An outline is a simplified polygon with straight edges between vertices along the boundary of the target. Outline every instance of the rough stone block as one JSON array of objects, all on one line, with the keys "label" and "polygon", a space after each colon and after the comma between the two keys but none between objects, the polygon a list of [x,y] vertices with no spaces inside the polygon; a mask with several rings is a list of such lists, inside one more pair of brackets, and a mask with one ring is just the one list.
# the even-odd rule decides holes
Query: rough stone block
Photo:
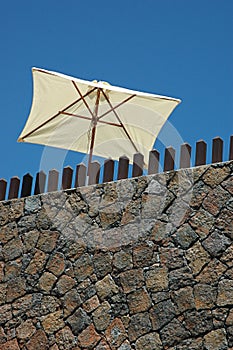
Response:
[{"label": "rough stone block", "polygon": [[130,269],[133,267],[132,254],[128,251],[123,250],[119,250],[121,251],[115,253],[113,259],[113,263],[114,267],[118,269],[119,270],[123,270]]},{"label": "rough stone block", "polygon": [[40,232],[36,230],[32,230],[34,231],[26,232],[22,237],[23,245],[23,249],[24,253],[30,253],[36,246],[39,236]]},{"label": "rough stone block", "polygon": [[23,258],[21,257],[15,260],[6,262],[5,264],[5,268],[4,275],[5,273],[4,280],[4,281],[8,283],[8,281],[18,278],[22,274],[23,262]]},{"label": "rough stone block", "polygon": [[189,310],[195,308],[195,305],[193,293],[193,289],[190,287],[185,287],[187,288],[182,288],[172,293],[172,298],[176,305],[180,313],[182,313],[187,310]]},{"label": "rough stone block", "polygon": [[12,316],[11,305],[7,304],[0,306],[0,325],[1,325],[12,319]]},{"label": "rough stone block", "polygon": [[25,211],[27,214],[32,213],[38,212],[41,208],[41,204],[40,197],[38,196],[32,196],[25,198],[25,205],[24,207]]},{"label": "rough stone block", "polygon": [[121,216],[122,216],[121,212],[121,208],[119,204],[111,204],[111,205],[104,208],[101,208],[98,213],[100,218],[101,226],[103,229],[107,229],[116,226],[114,225],[119,225],[119,223],[121,220]]},{"label": "rough stone block", "polygon": [[4,269],[5,265],[3,261],[0,261],[0,283],[4,282],[5,272],[4,274]]},{"label": "rough stone block", "polygon": [[185,312],[185,322],[184,322],[186,329],[188,329],[193,337],[196,337],[208,332],[212,330],[213,328],[213,317],[210,310],[202,310],[198,311],[194,310],[189,311]]},{"label": "rough stone block", "polygon": [[231,309],[228,316],[226,320],[226,325],[229,326],[233,326],[233,309]]},{"label": "rough stone block", "polygon": [[4,203],[0,203],[0,226],[2,226],[6,224],[8,222],[9,218],[9,208],[6,206],[2,204]]},{"label": "rough stone block", "polygon": [[[9,241],[18,236],[18,231],[17,226],[15,222],[11,222],[1,227],[0,232],[0,242],[3,244],[7,243]],[[0,212],[0,218],[1,216],[1,210]],[[0,207],[1,209],[1,205]]]},{"label": "rough stone block", "polygon": [[146,311],[151,307],[152,303],[149,295],[145,288],[142,288],[131,293],[127,295],[127,300],[129,307],[130,313],[133,314],[141,312]]},{"label": "rough stone block", "polygon": [[59,276],[62,274],[65,268],[65,259],[63,254],[58,252],[51,256],[46,266],[48,270],[56,276],[58,277]]},{"label": "rough stone block", "polygon": [[146,285],[149,291],[157,292],[159,291],[166,290],[168,287],[168,270],[165,268],[157,267],[153,267],[155,268],[151,269],[145,273]]},{"label": "rough stone block", "polygon": [[75,337],[72,332],[68,326],[65,327],[57,332],[55,336],[56,340],[57,349],[62,348],[67,350],[71,350],[75,346],[76,340],[75,342]]},{"label": "rough stone block", "polygon": [[203,269],[196,278],[197,281],[204,284],[206,283],[207,284],[216,285],[220,277],[223,275],[227,268],[227,266],[222,263],[217,259],[212,259]]},{"label": "rough stone block", "polygon": [[155,332],[148,334],[141,337],[137,340],[135,344],[136,350],[154,350],[154,349],[158,350],[162,350],[162,343],[160,339],[159,334]]},{"label": "rough stone block", "polygon": [[81,332],[83,330],[91,323],[91,319],[90,318],[82,308],[78,308],[67,320],[67,321],[70,326],[72,330],[73,334],[78,336]]},{"label": "rough stone block", "polygon": [[200,242],[196,242],[192,247],[188,249],[185,255],[189,263],[189,265],[195,275],[199,273],[205,264],[206,264],[210,261],[210,257],[209,255],[201,245],[201,243]]},{"label": "rough stone block", "polygon": [[101,340],[97,346],[96,346],[95,350],[111,350],[109,346],[105,340]]},{"label": "rough stone block", "polygon": [[110,322],[111,316],[110,311],[111,313],[111,308],[110,304],[106,301],[105,301],[93,312],[92,317],[93,315],[93,320],[95,327],[97,330],[98,331],[104,331],[108,326]]},{"label": "rough stone block", "polygon": [[164,222],[159,220],[155,220],[155,223],[153,224],[153,228],[151,231],[150,237],[149,237],[153,242],[161,244],[171,240],[171,232],[175,231],[174,230],[174,228],[170,222]]},{"label": "rough stone block", "polygon": [[167,346],[168,348],[174,345],[178,344],[183,340],[189,338],[190,338],[190,334],[188,330],[176,319],[173,319],[172,321],[165,326],[164,326],[160,332],[160,336],[163,344],[163,346]]},{"label": "rough stone block", "polygon": [[39,287],[42,291],[49,292],[50,292],[57,279],[52,273],[46,272],[41,276],[41,278],[39,280]]},{"label": "rough stone block", "polygon": [[145,313],[139,313],[131,316],[131,317],[128,329],[129,340],[132,342],[134,341],[141,336],[145,334],[150,332],[152,327],[149,315],[146,311]]},{"label": "rough stone block", "polygon": [[62,275],[58,280],[56,284],[56,288],[59,294],[62,295],[69,291],[70,290],[75,286],[76,282],[74,279],[69,276],[65,275]]},{"label": "rough stone block", "polygon": [[176,309],[174,305],[171,301],[170,299],[163,301],[153,306],[150,311],[150,316],[152,324],[153,330],[157,330],[161,329],[164,325],[171,321],[176,315],[177,314]]},{"label": "rough stone block", "polygon": [[187,224],[182,225],[173,236],[174,240],[177,245],[183,249],[187,249],[188,248],[196,241],[198,237],[194,230]]},{"label": "rough stone block", "polygon": [[129,293],[137,289],[138,288],[142,287],[145,281],[144,282],[143,270],[141,269],[133,269],[121,273],[119,276],[120,278],[120,282],[125,293]]},{"label": "rough stone block", "polygon": [[162,266],[165,266],[170,269],[175,269],[183,267],[185,263],[183,250],[178,248],[168,247],[170,248],[164,247],[162,246],[160,249],[160,259]]},{"label": "rough stone block", "polygon": [[88,254],[84,254],[75,262],[74,266],[74,270],[75,276],[78,282],[85,280],[88,277],[94,272],[92,263],[91,258]]},{"label": "rough stone block", "polygon": [[221,255],[231,243],[231,240],[223,234],[221,232],[215,231],[205,239],[202,244],[208,253],[212,256],[217,257]]},{"label": "rough stone block", "polygon": [[46,253],[51,253],[54,249],[59,236],[59,233],[55,231],[43,231],[40,235],[39,239],[37,243],[37,248],[45,252]]},{"label": "rough stone block", "polygon": [[40,349],[48,350],[49,348],[49,344],[48,339],[45,333],[42,329],[38,329],[27,343],[27,349],[30,350],[42,350]]},{"label": "rough stone block", "polygon": [[105,276],[106,274],[111,273],[112,269],[112,264],[111,266],[112,260],[112,255],[109,253],[111,252],[99,252],[93,255],[93,261],[95,272],[98,278],[101,278]]},{"label": "rough stone block", "polygon": [[226,179],[226,180],[221,183],[221,186],[226,190],[229,192],[230,192],[231,195],[233,195],[233,175],[231,175],[231,176]]},{"label": "rough stone block", "polygon": [[152,263],[153,265],[153,256],[154,244],[151,242],[145,242],[145,243],[138,245],[134,248],[133,249],[133,263],[135,267],[141,267],[150,266]]},{"label": "rough stone block", "polygon": [[127,204],[125,205],[121,221],[121,225],[126,225],[133,222],[137,222],[140,215],[140,199],[134,199]]},{"label": "rough stone block", "polygon": [[198,284],[194,286],[194,291],[195,305],[197,310],[204,309],[209,309],[213,308],[216,302],[217,293],[217,289],[208,284]]},{"label": "rough stone block", "polygon": [[218,330],[214,330],[204,336],[204,344],[206,349],[209,350],[227,350],[228,348],[227,340],[226,337],[226,333],[224,329],[216,329]]},{"label": "rough stone block", "polygon": [[189,222],[191,226],[199,236],[202,239],[206,238],[210,232],[213,228],[214,227],[215,217],[208,212],[202,209],[201,209],[195,213],[190,219]]},{"label": "rough stone block", "polygon": [[19,314],[24,313],[32,307],[33,297],[31,294],[28,294],[16,300],[16,301],[12,303],[12,308],[14,316],[18,316]]},{"label": "rough stone block", "polygon": [[118,349],[119,350],[131,350],[132,349],[128,340],[127,340],[125,341],[124,341]]},{"label": "rough stone block", "polygon": [[230,172],[229,168],[224,166],[225,167],[211,167],[207,170],[203,176],[203,179],[206,184],[212,187],[216,187],[219,184],[224,181],[224,179],[228,176]]},{"label": "rough stone block", "polygon": [[[222,209],[216,221],[216,228],[217,228],[224,234],[232,240],[233,240],[233,221],[232,217],[233,210],[233,206],[230,207],[232,208],[226,208]],[[231,204],[232,206],[232,203]]]},{"label": "rough stone block", "polygon": [[93,349],[98,342],[101,338],[99,334],[97,333],[93,324],[91,324],[84,330],[82,332],[78,337],[79,345],[84,348]]},{"label": "rough stone block", "polygon": [[6,300],[6,298],[7,284],[5,283],[0,283],[0,305],[5,304]]},{"label": "rough stone block", "polygon": [[16,277],[18,278],[13,279],[8,282],[7,289],[6,299],[8,303],[26,294],[26,284],[25,279],[21,277]]},{"label": "rough stone block", "polygon": [[99,300],[97,296],[98,295],[94,295],[94,296],[87,300],[83,305],[83,309],[88,313],[92,312],[94,310],[100,305]]},{"label": "rough stone block", "polygon": [[42,318],[42,324],[44,329],[47,334],[52,334],[54,333],[65,326],[65,324],[63,320],[63,314],[61,310],[59,310],[57,311],[49,314],[43,317]]},{"label": "rough stone block", "polygon": [[115,318],[108,327],[105,332],[105,335],[107,340],[109,344],[111,349],[118,349],[119,347],[123,342],[126,339],[127,335],[123,324],[120,318]]},{"label": "rough stone block", "polygon": [[5,332],[4,334],[4,330],[1,326],[0,329],[0,344],[2,344],[6,343],[7,339]]},{"label": "rough stone block", "polygon": [[31,320],[28,320],[24,322],[20,324],[20,325],[16,330],[17,338],[26,341],[24,340],[29,340],[36,331],[36,329]]},{"label": "rough stone block", "polygon": [[203,204],[204,209],[208,211],[211,214],[215,216],[219,213],[221,209],[224,205],[229,198],[230,200],[230,194],[219,186],[219,188],[217,189],[215,189],[209,192],[206,198],[204,199]]},{"label": "rough stone block", "polygon": [[21,240],[17,237],[16,237],[4,245],[2,252],[3,256],[6,261],[9,260],[13,260],[17,258],[22,255],[23,251],[23,246]]},{"label": "rough stone block", "polygon": [[39,250],[37,250],[34,255],[34,257],[33,257],[25,271],[27,274],[34,275],[37,273],[42,271],[46,262],[47,256],[45,253]]},{"label": "rough stone block", "polygon": [[220,281],[218,286],[218,290],[217,305],[222,306],[228,305],[232,305],[233,303],[233,280],[224,279]]},{"label": "rough stone block", "polygon": [[80,294],[76,289],[72,289],[71,291],[67,292],[63,298],[64,312],[64,316],[66,317],[72,314],[74,310],[82,304],[82,300]]},{"label": "rough stone block", "polygon": [[12,339],[14,340],[10,340],[5,343],[1,345],[0,344],[0,349],[3,350],[20,350],[19,345],[17,339]]},{"label": "rough stone block", "polygon": [[103,300],[107,297],[112,295],[118,292],[119,288],[118,287],[115,283],[111,275],[107,275],[101,280],[97,282],[96,283],[95,285],[97,293],[100,299]]},{"label": "rough stone block", "polygon": [[200,180],[195,183],[190,191],[190,199],[189,203],[191,207],[199,209],[204,199],[207,195],[208,194],[210,189],[209,188],[203,181]]}]

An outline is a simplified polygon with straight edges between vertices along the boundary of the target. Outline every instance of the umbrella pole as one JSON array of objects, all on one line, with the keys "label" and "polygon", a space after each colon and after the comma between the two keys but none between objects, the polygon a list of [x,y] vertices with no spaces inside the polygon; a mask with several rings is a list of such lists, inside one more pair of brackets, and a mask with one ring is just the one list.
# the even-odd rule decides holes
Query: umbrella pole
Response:
[{"label": "umbrella pole", "polygon": [[92,126],[93,124],[92,130],[91,141],[89,155],[88,165],[87,176],[89,176],[91,161],[92,163],[93,152],[95,139],[97,123],[98,109],[99,108],[100,94],[101,92],[99,88],[97,91],[97,95],[96,99],[94,112],[92,116]]},{"label": "umbrella pole", "polygon": [[91,142],[89,155],[88,164],[88,168],[87,175],[89,176],[90,165],[92,161],[93,153],[94,145],[96,130],[96,124],[95,124],[92,129]]}]

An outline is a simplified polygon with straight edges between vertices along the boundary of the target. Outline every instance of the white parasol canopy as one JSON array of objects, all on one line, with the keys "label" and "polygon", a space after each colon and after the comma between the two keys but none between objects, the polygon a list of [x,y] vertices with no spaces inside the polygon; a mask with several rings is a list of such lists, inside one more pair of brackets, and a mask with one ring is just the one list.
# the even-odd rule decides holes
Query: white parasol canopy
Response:
[{"label": "white parasol canopy", "polygon": [[46,145],[89,154],[89,162],[93,155],[109,158],[116,159],[123,155],[127,156],[131,163],[136,152],[142,153],[147,165],[149,153],[162,127],[173,110],[182,101],[174,98],[141,92],[113,86],[105,82],[87,81],[43,69],[33,68],[34,95],[30,114],[18,141]]}]

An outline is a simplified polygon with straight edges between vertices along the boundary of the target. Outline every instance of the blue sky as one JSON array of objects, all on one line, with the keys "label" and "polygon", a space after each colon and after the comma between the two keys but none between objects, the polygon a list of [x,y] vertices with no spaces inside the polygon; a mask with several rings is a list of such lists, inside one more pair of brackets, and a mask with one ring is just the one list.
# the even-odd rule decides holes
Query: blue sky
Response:
[{"label": "blue sky", "polygon": [[[0,137],[1,149],[1,158],[0,177],[9,180],[11,176],[17,175],[22,178],[23,174],[30,172],[33,176],[40,167],[45,151],[43,146],[17,143],[16,140],[24,125],[30,110],[32,98],[32,83],[31,68],[35,66],[60,72],[87,80],[95,79],[108,81],[112,84],[138,90],[181,98],[182,102],[169,118],[169,122],[162,131],[156,146],[161,149],[161,140],[168,145],[176,146],[177,138],[173,135],[179,135],[179,140],[190,143],[194,148],[196,140],[203,139],[210,145],[212,137],[221,136],[225,142],[225,159],[227,156],[229,139],[233,131],[233,0],[146,0],[90,1],[70,0],[66,1],[44,0],[38,2],[31,0],[1,2],[0,27],[0,38],[1,46],[0,63],[1,77],[0,81],[1,119]],[[55,158],[60,157],[66,166],[69,162],[73,166],[81,160],[79,155],[73,152],[67,154],[62,151],[56,151],[56,157],[52,156],[48,166],[56,166]]]}]

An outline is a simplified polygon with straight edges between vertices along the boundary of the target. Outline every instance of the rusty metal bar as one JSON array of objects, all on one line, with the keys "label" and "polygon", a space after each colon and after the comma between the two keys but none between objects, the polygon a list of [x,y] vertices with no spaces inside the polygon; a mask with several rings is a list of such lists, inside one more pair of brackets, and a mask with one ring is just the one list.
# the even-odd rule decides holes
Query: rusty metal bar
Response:
[{"label": "rusty metal bar", "polygon": [[89,174],[88,185],[98,184],[99,183],[100,169],[100,163],[96,161],[92,162],[91,162],[89,166],[89,171],[90,169]]},{"label": "rusty metal bar", "polygon": [[68,166],[63,169],[62,178],[62,189],[70,189],[72,186],[73,171],[72,167]]},{"label": "rusty metal bar", "polygon": [[154,149],[150,151],[149,156],[148,173],[148,175],[153,174],[154,174],[158,173],[159,169],[159,163],[160,153],[156,150]]},{"label": "rusty metal bar", "polygon": [[12,177],[10,181],[10,186],[9,190],[8,199],[11,199],[18,198],[19,188],[20,184],[20,180],[19,177],[14,176],[16,177]]},{"label": "rusty metal bar", "polygon": [[87,171],[86,166],[83,164],[78,164],[76,167],[76,172],[75,183],[75,187],[80,187],[85,186],[86,179],[86,175]]},{"label": "rusty metal bar", "polygon": [[222,162],[223,158],[223,140],[219,137],[215,137],[212,141],[212,163]]},{"label": "rusty metal bar", "polygon": [[34,195],[41,194],[39,193],[44,193],[45,191],[46,174],[42,171],[41,171],[36,174],[36,178],[34,191]]},{"label": "rusty metal bar", "polygon": [[31,195],[32,185],[33,177],[28,173],[24,175],[23,178],[21,193],[20,197],[23,198],[21,197],[26,197]]},{"label": "rusty metal bar", "polygon": [[5,200],[6,194],[7,181],[4,179],[0,179],[0,201]]},{"label": "rusty metal bar", "polygon": [[170,146],[165,149],[164,164],[164,171],[167,171],[174,170],[175,160],[175,150],[174,148]]},{"label": "rusty metal bar", "polygon": [[230,142],[229,153],[229,160],[233,160],[233,134],[230,138]]},{"label": "rusty metal bar", "polygon": [[118,175],[117,179],[120,180],[120,179],[124,179],[128,178],[129,162],[129,158],[125,156],[123,156],[119,158],[118,171]]},{"label": "rusty metal bar", "polygon": [[108,182],[113,181],[114,171],[114,160],[110,159],[106,159],[108,160],[105,160],[104,164],[103,181],[104,182]]},{"label": "rusty metal bar", "polygon": [[206,163],[207,145],[205,141],[201,140],[197,142],[196,143],[196,147],[195,162],[195,166],[205,165]]},{"label": "rusty metal bar", "polygon": [[132,176],[135,177],[141,176],[143,173],[144,156],[140,153],[139,152],[135,154],[134,153],[133,162],[133,167]]},{"label": "rusty metal bar", "polygon": [[181,145],[180,154],[180,168],[189,168],[191,163],[191,146],[187,143],[185,143]]},{"label": "rusty metal bar", "polygon": [[48,181],[47,192],[57,191],[58,190],[58,186],[59,172],[55,169],[53,169],[49,171]]}]

